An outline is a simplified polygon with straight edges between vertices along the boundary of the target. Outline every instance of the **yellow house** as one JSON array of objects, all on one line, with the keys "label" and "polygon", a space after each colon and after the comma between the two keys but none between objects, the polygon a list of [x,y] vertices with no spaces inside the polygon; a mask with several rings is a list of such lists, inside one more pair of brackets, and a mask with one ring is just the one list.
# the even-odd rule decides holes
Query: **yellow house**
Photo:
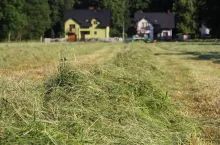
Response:
[{"label": "yellow house", "polygon": [[80,9],[82,10],[67,10],[64,15],[65,27],[65,38],[66,38],[71,41],[86,40],[86,39],[97,38],[109,38],[110,26],[110,11],[108,10],[93,10],[95,9],[86,10]]}]

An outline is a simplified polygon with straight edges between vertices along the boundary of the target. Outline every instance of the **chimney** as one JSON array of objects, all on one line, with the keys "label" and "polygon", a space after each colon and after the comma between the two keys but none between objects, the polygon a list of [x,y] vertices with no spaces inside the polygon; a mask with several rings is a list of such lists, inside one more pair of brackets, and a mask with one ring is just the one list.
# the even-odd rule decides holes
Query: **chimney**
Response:
[{"label": "chimney", "polygon": [[90,6],[89,9],[90,11],[94,11],[96,9],[92,6]]},{"label": "chimney", "polygon": [[169,14],[172,12],[169,10],[166,12]]}]

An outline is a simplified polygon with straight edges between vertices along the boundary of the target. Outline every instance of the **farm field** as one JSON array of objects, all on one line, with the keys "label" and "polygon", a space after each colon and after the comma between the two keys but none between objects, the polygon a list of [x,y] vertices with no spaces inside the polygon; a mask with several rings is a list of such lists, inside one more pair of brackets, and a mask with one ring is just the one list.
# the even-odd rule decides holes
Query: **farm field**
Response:
[{"label": "farm field", "polygon": [[200,42],[196,43],[174,42],[170,43],[148,43],[136,42],[134,43],[10,43],[0,43],[0,110],[0,144],[169,144],[205,144],[220,144],[220,95],[220,44],[208,42],[204,43]]}]

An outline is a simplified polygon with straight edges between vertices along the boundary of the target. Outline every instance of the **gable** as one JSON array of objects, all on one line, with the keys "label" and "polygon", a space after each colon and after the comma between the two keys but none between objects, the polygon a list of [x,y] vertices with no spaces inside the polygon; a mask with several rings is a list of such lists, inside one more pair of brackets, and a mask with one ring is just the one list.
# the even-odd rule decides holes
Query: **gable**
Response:
[{"label": "gable", "polygon": [[144,18],[138,21],[136,26],[138,30],[139,29],[143,29],[141,28],[145,27],[145,29],[152,29],[153,27],[152,23],[148,20],[148,19]]},{"label": "gable", "polygon": [[135,13],[135,17],[134,19],[136,22],[139,21],[144,18],[145,19],[149,20],[153,25],[156,25],[160,27],[161,28],[171,28],[171,29],[175,28],[174,18],[174,14],[172,13],[145,13],[141,11],[139,11]]}]

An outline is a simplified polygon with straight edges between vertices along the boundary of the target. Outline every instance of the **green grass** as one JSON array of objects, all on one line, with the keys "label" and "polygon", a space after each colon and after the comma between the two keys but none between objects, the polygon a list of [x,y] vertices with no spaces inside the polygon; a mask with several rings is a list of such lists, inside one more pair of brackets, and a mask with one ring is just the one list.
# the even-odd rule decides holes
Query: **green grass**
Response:
[{"label": "green grass", "polygon": [[[82,69],[78,66],[74,66],[68,61],[63,61],[59,67],[58,72],[43,80],[36,83],[31,82],[24,79],[17,82],[13,82],[1,79],[0,96],[1,109],[0,116],[0,139],[2,144],[127,144],[178,144],[187,143],[195,133],[197,127],[196,123],[182,114],[177,106],[171,102],[168,91],[165,91],[166,79],[165,71],[160,68],[160,62],[156,60],[151,45],[148,46],[144,43],[127,44],[126,48],[124,44],[114,44],[120,48],[115,56],[101,64],[95,65],[86,69]],[[4,67],[12,67],[29,59],[34,54],[45,57],[39,59],[40,63],[45,60],[60,59],[59,52],[65,44],[30,44],[24,44],[20,45],[16,44],[10,44],[6,51],[5,46],[9,44],[1,44],[0,48],[8,54],[14,54],[27,51],[27,55],[17,59],[15,62],[6,61]],[[79,55],[88,54],[112,44],[76,44]],[[71,55],[73,48],[63,48],[68,51],[67,55]],[[87,47],[94,48],[88,52]],[[74,43],[68,45],[73,45]]]}]

